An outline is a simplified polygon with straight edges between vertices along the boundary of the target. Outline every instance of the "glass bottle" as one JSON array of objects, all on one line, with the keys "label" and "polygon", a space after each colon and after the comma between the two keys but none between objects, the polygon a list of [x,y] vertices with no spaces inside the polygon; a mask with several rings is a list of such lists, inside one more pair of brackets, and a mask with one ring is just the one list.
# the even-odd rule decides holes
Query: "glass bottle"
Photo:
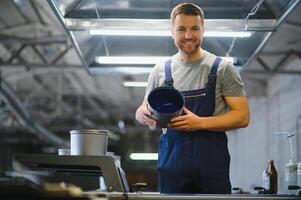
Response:
[{"label": "glass bottle", "polygon": [[278,189],[278,182],[277,173],[276,169],[274,165],[274,161],[273,160],[269,160],[268,163],[266,170],[264,170],[263,175],[263,188],[265,189],[265,193],[272,194],[276,194]]}]

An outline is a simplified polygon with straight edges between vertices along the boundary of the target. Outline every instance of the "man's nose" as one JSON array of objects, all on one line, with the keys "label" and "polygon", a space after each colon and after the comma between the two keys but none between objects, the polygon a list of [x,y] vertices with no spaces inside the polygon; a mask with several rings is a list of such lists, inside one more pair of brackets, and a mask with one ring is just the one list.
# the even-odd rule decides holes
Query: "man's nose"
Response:
[{"label": "man's nose", "polygon": [[190,39],[188,38],[192,38],[192,32],[189,30],[188,29],[185,33],[185,38]]}]

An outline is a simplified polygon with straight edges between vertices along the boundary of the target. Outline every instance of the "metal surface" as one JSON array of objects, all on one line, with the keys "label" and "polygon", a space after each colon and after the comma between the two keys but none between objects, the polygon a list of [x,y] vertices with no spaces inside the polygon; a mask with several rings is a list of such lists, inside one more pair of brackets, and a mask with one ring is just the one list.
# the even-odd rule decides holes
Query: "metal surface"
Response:
[{"label": "metal surface", "polygon": [[15,159],[23,165],[37,169],[59,170],[72,173],[73,171],[80,172],[97,176],[103,176],[106,186],[107,192],[129,192],[128,185],[123,171],[116,160],[111,156],[64,156],[58,155],[36,154],[22,154],[15,157]]},{"label": "metal surface", "polygon": [[250,194],[244,195],[210,195],[206,194],[200,195],[179,195],[159,194],[145,194],[141,193],[143,194],[128,194],[128,200],[152,200],[150,199],[157,200],[172,200],[170,199],[177,200],[187,200],[208,199],[216,200],[221,199],[225,200],[240,199],[254,199],[269,200],[267,199],[276,200],[282,200],[299,199],[301,198],[296,196],[276,195],[248,195]]},{"label": "metal surface", "polygon": [[217,200],[232,200],[243,199],[276,200],[291,200],[300,199],[300,197],[298,196],[286,195],[268,195],[246,194],[230,194],[232,195],[226,194],[228,195],[220,194],[162,194],[155,192],[145,192],[131,193],[127,193],[126,196],[122,193],[107,193],[97,192],[91,191],[93,192],[85,192],[84,195],[91,196],[95,195],[101,197],[105,197],[112,200],[121,200],[125,199],[130,200],[196,200],[200,199]]}]

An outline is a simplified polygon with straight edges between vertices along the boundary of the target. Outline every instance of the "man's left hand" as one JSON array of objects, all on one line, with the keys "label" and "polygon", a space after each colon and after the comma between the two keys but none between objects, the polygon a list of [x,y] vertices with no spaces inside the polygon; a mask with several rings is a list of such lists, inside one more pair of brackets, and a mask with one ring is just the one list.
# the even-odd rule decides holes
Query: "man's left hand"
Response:
[{"label": "man's left hand", "polygon": [[198,128],[197,126],[200,121],[200,117],[196,115],[189,110],[185,107],[183,109],[184,115],[172,118],[169,124],[168,123],[168,128],[170,128],[179,131],[186,131],[190,132],[198,130]]}]

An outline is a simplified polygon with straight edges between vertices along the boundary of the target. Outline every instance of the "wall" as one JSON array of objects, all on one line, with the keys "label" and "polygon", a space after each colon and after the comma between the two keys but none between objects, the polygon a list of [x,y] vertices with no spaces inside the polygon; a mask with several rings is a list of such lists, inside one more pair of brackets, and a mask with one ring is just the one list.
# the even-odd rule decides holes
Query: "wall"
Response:
[{"label": "wall", "polygon": [[[273,159],[278,173],[278,193],[285,193],[284,175],[285,165],[290,156],[290,151],[287,139],[283,136],[276,136],[274,132],[285,131],[297,134],[293,138],[294,142],[293,144],[294,156],[300,163],[301,159],[300,145],[301,145],[301,96],[301,75],[288,75],[278,74],[269,77],[267,81],[266,95],[260,96],[253,96],[249,93],[249,99],[251,116],[251,120],[250,124],[247,128],[234,131],[228,133],[229,143],[229,148],[231,156],[231,167],[230,174],[233,187],[241,187],[244,191],[257,192],[252,189],[255,186],[262,186],[262,173],[266,166],[268,160]],[[298,57],[292,56],[287,63],[284,64],[281,69],[300,69],[301,61]],[[297,124],[299,120],[299,131]]]}]

